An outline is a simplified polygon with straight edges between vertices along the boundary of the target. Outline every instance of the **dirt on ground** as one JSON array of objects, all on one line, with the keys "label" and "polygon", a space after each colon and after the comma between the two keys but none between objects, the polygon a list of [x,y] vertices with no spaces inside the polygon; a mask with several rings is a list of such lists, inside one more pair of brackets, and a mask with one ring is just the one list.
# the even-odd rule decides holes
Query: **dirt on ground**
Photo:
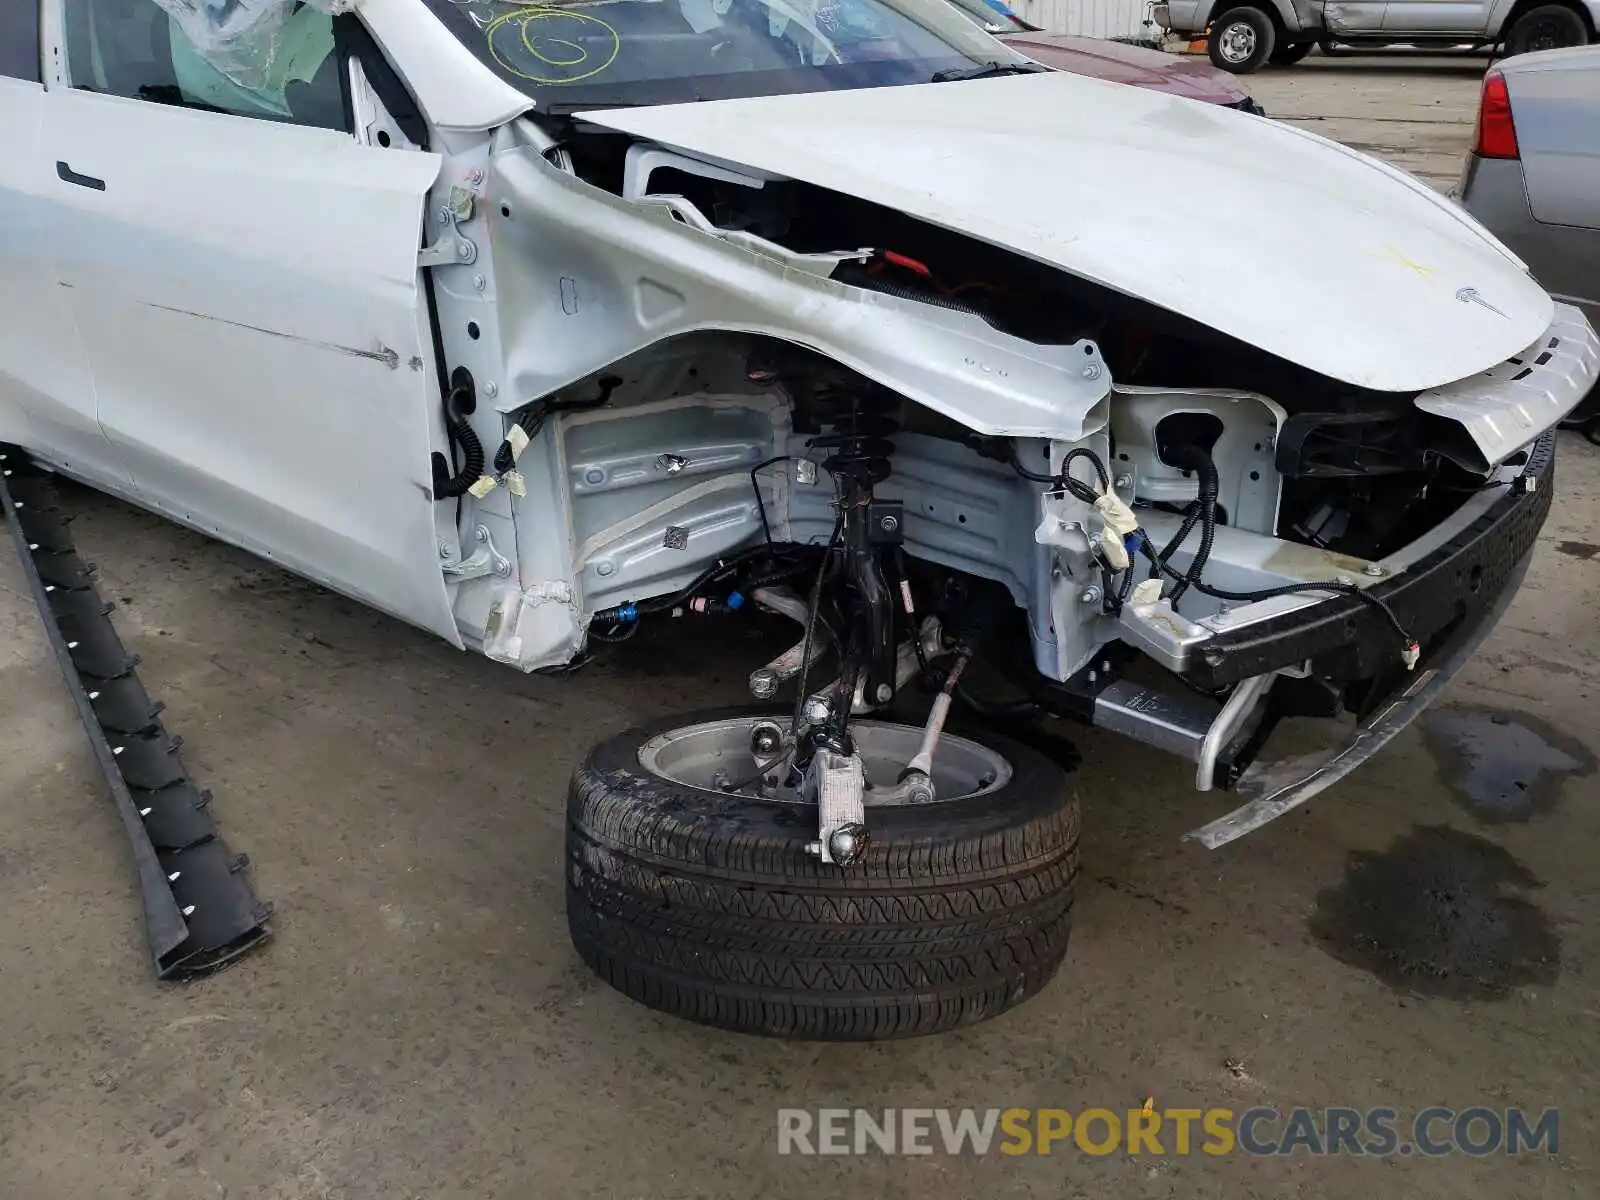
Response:
[{"label": "dirt on ground", "polygon": [[[522,677],[138,511],[72,488],[76,536],[167,714],[235,849],[250,852],[257,890],[278,904],[271,944],[213,979],[177,987],[152,981],[127,848],[16,566],[0,555],[0,1197],[11,1200],[765,1197],[1324,1197],[1330,1200],[1589,1197],[1600,1191],[1596,1114],[1600,997],[1587,969],[1599,946],[1595,757],[1600,739],[1600,449],[1562,435],[1555,506],[1515,607],[1428,719],[1305,809],[1213,854],[1179,838],[1230,804],[1196,794],[1183,764],[1073,728],[1086,833],[1075,939],[1063,972],[1041,996],[996,1020],[947,1037],[865,1046],[796,1044],[723,1034],[653,1013],[598,984],[570,949],[564,924],[561,862],[565,781],[585,745],[615,729],[693,705],[735,702],[764,636],[670,624],[569,678]],[[1350,1157],[1087,1153],[1062,1142],[1051,1156],[797,1157],[778,1154],[777,1111],[787,1108],[1140,1108],[1346,1108],[1560,1108],[1557,1154]],[[1449,183],[1466,145],[1482,61],[1313,59],[1249,80],[1270,111]]]}]

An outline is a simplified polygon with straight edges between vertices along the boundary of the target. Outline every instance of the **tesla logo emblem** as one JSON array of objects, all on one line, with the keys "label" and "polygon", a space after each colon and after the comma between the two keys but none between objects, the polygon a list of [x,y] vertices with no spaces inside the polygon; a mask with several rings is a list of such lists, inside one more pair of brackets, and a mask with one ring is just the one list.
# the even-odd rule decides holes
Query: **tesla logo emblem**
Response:
[{"label": "tesla logo emblem", "polygon": [[1506,314],[1483,298],[1474,287],[1463,287],[1455,292],[1455,300],[1465,303],[1475,304],[1492,312],[1506,319]]}]

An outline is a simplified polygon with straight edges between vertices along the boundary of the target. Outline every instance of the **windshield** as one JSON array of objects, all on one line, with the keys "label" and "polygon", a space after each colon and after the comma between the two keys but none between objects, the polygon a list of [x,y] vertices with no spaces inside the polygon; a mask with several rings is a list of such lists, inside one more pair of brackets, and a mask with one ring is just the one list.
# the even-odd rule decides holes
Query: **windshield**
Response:
[{"label": "windshield", "polygon": [[948,0],[562,0],[537,6],[493,0],[427,0],[451,31],[502,77],[532,97],[540,109],[569,112],[586,107],[674,103],[748,96],[921,83],[985,72],[1040,68],[994,39]]}]

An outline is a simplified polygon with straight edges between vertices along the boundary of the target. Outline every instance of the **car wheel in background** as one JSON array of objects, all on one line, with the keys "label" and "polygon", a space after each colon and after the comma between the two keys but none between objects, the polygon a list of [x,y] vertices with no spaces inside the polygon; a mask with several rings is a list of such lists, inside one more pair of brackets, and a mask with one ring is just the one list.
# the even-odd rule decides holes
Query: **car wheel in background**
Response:
[{"label": "car wheel in background", "polygon": [[1211,23],[1208,39],[1208,51],[1211,62],[1218,68],[1231,73],[1248,73],[1256,71],[1272,57],[1276,43],[1276,29],[1270,17],[1261,8],[1241,7],[1227,11]]},{"label": "car wheel in background", "polygon": [[1280,45],[1271,53],[1269,61],[1274,65],[1288,66],[1297,63],[1304,59],[1315,46],[1315,42],[1299,42]]},{"label": "car wheel in background", "polygon": [[1588,41],[1588,32],[1583,20],[1576,12],[1561,5],[1541,5],[1524,13],[1511,27],[1505,37],[1505,57],[1529,52],[1583,45]]}]

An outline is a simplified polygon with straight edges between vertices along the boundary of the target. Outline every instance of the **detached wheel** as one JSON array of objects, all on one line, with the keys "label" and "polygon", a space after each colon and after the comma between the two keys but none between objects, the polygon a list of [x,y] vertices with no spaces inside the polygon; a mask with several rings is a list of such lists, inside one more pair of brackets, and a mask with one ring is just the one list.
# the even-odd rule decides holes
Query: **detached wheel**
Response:
[{"label": "detached wheel", "polygon": [[1505,57],[1535,51],[1583,45],[1588,41],[1588,32],[1583,20],[1575,11],[1560,5],[1543,5],[1525,12],[1507,32],[1505,39]]},{"label": "detached wheel", "polygon": [[[789,723],[770,709],[702,714],[623,733],[596,746],[574,773],[568,808],[566,896],[570,934],[582,959],[614,988],[653,1008],[721,1028],[763,1035],[836,1040],[882,1039],[940,1032],[995,1016],[1038,992],[1057,971],[1067,947],[1078,851],[1079,813],[1063,768],[1009,739],[984,735],[984,744],[946,732],[933,765],[938,800],[923,804],[867,804],[869,843],[864,859],[847,868],[823,864],[805,848],[817,835],[816,805],[720,790],[761,775],[751,738],[761,720]],[[870,782],[891,785],[920,742],[920,728],[865,719],[851,724]]]},{"label": "detached wheel", "polygon": [[1298,63],[1307,57],[1316,44],[1312,42],[1299,42],[1279,45],[1273,50],[1269,60],[1273,65],[1286,66]]},{"label": "detached wheel", "polygon": [[1213,65],[1232,74],[1255,72],[1272,57],[1276,44],[1276,29],[1270,17],[1261,8],[1241,7],[1227,11],[1212,22],[1208,39],[1208,54]]}]

